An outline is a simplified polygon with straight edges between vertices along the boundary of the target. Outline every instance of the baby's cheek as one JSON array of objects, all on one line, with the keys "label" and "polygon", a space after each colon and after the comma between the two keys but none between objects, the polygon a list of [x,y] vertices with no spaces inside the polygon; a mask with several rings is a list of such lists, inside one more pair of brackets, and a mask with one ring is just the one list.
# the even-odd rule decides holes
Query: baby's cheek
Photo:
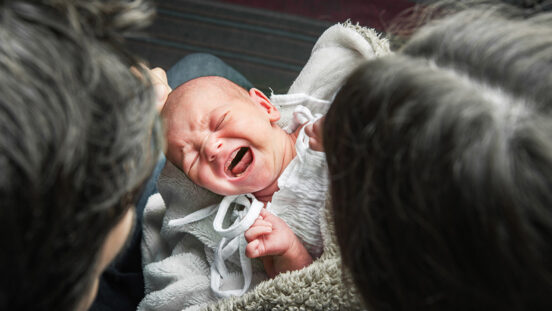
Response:
[{"label": "baby's cheek", "polygon": [[209,187],[211,179],[205,172],[201,171],[195,174],[191,174],[190,179],[195,183],[201,186],[205,187]]},{"label": "baby's cheek", "polygon": [[197,171],[197,175],[190,179],[195,183],[200,186],[213,192],[222,195],[226,195],[231,194],[230,188],[226,180],[224,180],[215,175],[211,169],[205,167]]},{"label": "baby's cheek", "polygon": [[196,184],[205,188],[209,188],[213,186],[209,183],[212,181],[212,177],[210,177],[210,174],[203,169],[199,168],[201,169],[199,169],[192,173],[190,173],[189,178]]}]

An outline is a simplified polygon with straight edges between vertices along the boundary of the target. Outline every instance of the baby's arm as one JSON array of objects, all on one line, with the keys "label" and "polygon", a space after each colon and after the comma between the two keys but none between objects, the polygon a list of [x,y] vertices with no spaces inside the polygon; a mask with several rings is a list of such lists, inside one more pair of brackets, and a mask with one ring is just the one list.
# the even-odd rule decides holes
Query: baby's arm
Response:
[{"label": "baby's arm", "polygon": [[259,217],[255,222],[245,233],[245,237],[248,243],[246,250],[246,255],[251,258],[262,257],[263,263],[268,276],[272,278],[282,272],[289,271],[298,270],[312,263],[312,258],[298,238],[283,220],[269,212],[263,208]]},{"label": "baby's arm", "polygon": [[305,129],[305,133],[309,136],[309,145],[312,150],[319,151],[321,152],[325,150],[323,150],[323,134],[322,136],[323,125],[325,117],[321,117],[312,124],[308,125]]}]

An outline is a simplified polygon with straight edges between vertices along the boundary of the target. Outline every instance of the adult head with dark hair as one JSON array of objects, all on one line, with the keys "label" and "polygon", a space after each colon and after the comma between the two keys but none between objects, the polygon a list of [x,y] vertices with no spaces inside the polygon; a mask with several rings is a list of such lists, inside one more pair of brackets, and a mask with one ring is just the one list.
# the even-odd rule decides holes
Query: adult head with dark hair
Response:
[{"label": "adult head with dark hair", "polygon": [[154,167],[162,143],[151,84],[146,73],[134,74],[130,66],[137,68],[136,60],[120,47],[124,33],[143,27],[153,14],[150,6],[140,1],[60,0],[27,1],[7,0],[0,3],[0,250],[0,310],[86,310],[95,294],[99,275],[121,247],[132,226],[133,212],[132,206],[139,195],[141,185]]},{"label": "adult head with dark hair", "polygon": [[339,92],[326,117],[324,128],[324,142],[331,179],[331,192],[337,235],[345,267],[350,271],[370,310],[552,310],[552,33],[552,13],[530,15],[506,6],[493,6],[461,11],[422,27],[397,54],[368,62],[356,70]]}]

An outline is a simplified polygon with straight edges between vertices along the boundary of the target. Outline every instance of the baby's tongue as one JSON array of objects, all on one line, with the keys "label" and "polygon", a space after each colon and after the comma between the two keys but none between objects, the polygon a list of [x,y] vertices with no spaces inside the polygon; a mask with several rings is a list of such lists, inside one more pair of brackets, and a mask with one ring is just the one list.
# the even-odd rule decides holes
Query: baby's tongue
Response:
[{"label": "baby's tongue", "polygon": [[231,172],[235,175],[239,175],[243,173],[251,163],[252,159],[251,149],[248,149],[239,162],[232,168]]}]

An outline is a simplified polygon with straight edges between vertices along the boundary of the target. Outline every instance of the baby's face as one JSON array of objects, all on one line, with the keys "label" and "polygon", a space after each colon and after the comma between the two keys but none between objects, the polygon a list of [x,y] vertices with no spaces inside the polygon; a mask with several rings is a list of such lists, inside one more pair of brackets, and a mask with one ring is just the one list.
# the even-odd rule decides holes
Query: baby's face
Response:
[{"label": "baby's face", "polygon": [[167,103],[173,107],[167,120],[168,157],[171,162],[183,170],[193,182],[218,194],[226,195],[257,192],[276,182],[283,169],[284,146],[279,137],[284,133],[274,122],[279,118],[279,112],[275,118],[274,112],[257,102],[258,98],[254,98],[253,89],[248,95],[246,91],[242,96],[230,96],[219,89],[203,87],[172,94]]}]

